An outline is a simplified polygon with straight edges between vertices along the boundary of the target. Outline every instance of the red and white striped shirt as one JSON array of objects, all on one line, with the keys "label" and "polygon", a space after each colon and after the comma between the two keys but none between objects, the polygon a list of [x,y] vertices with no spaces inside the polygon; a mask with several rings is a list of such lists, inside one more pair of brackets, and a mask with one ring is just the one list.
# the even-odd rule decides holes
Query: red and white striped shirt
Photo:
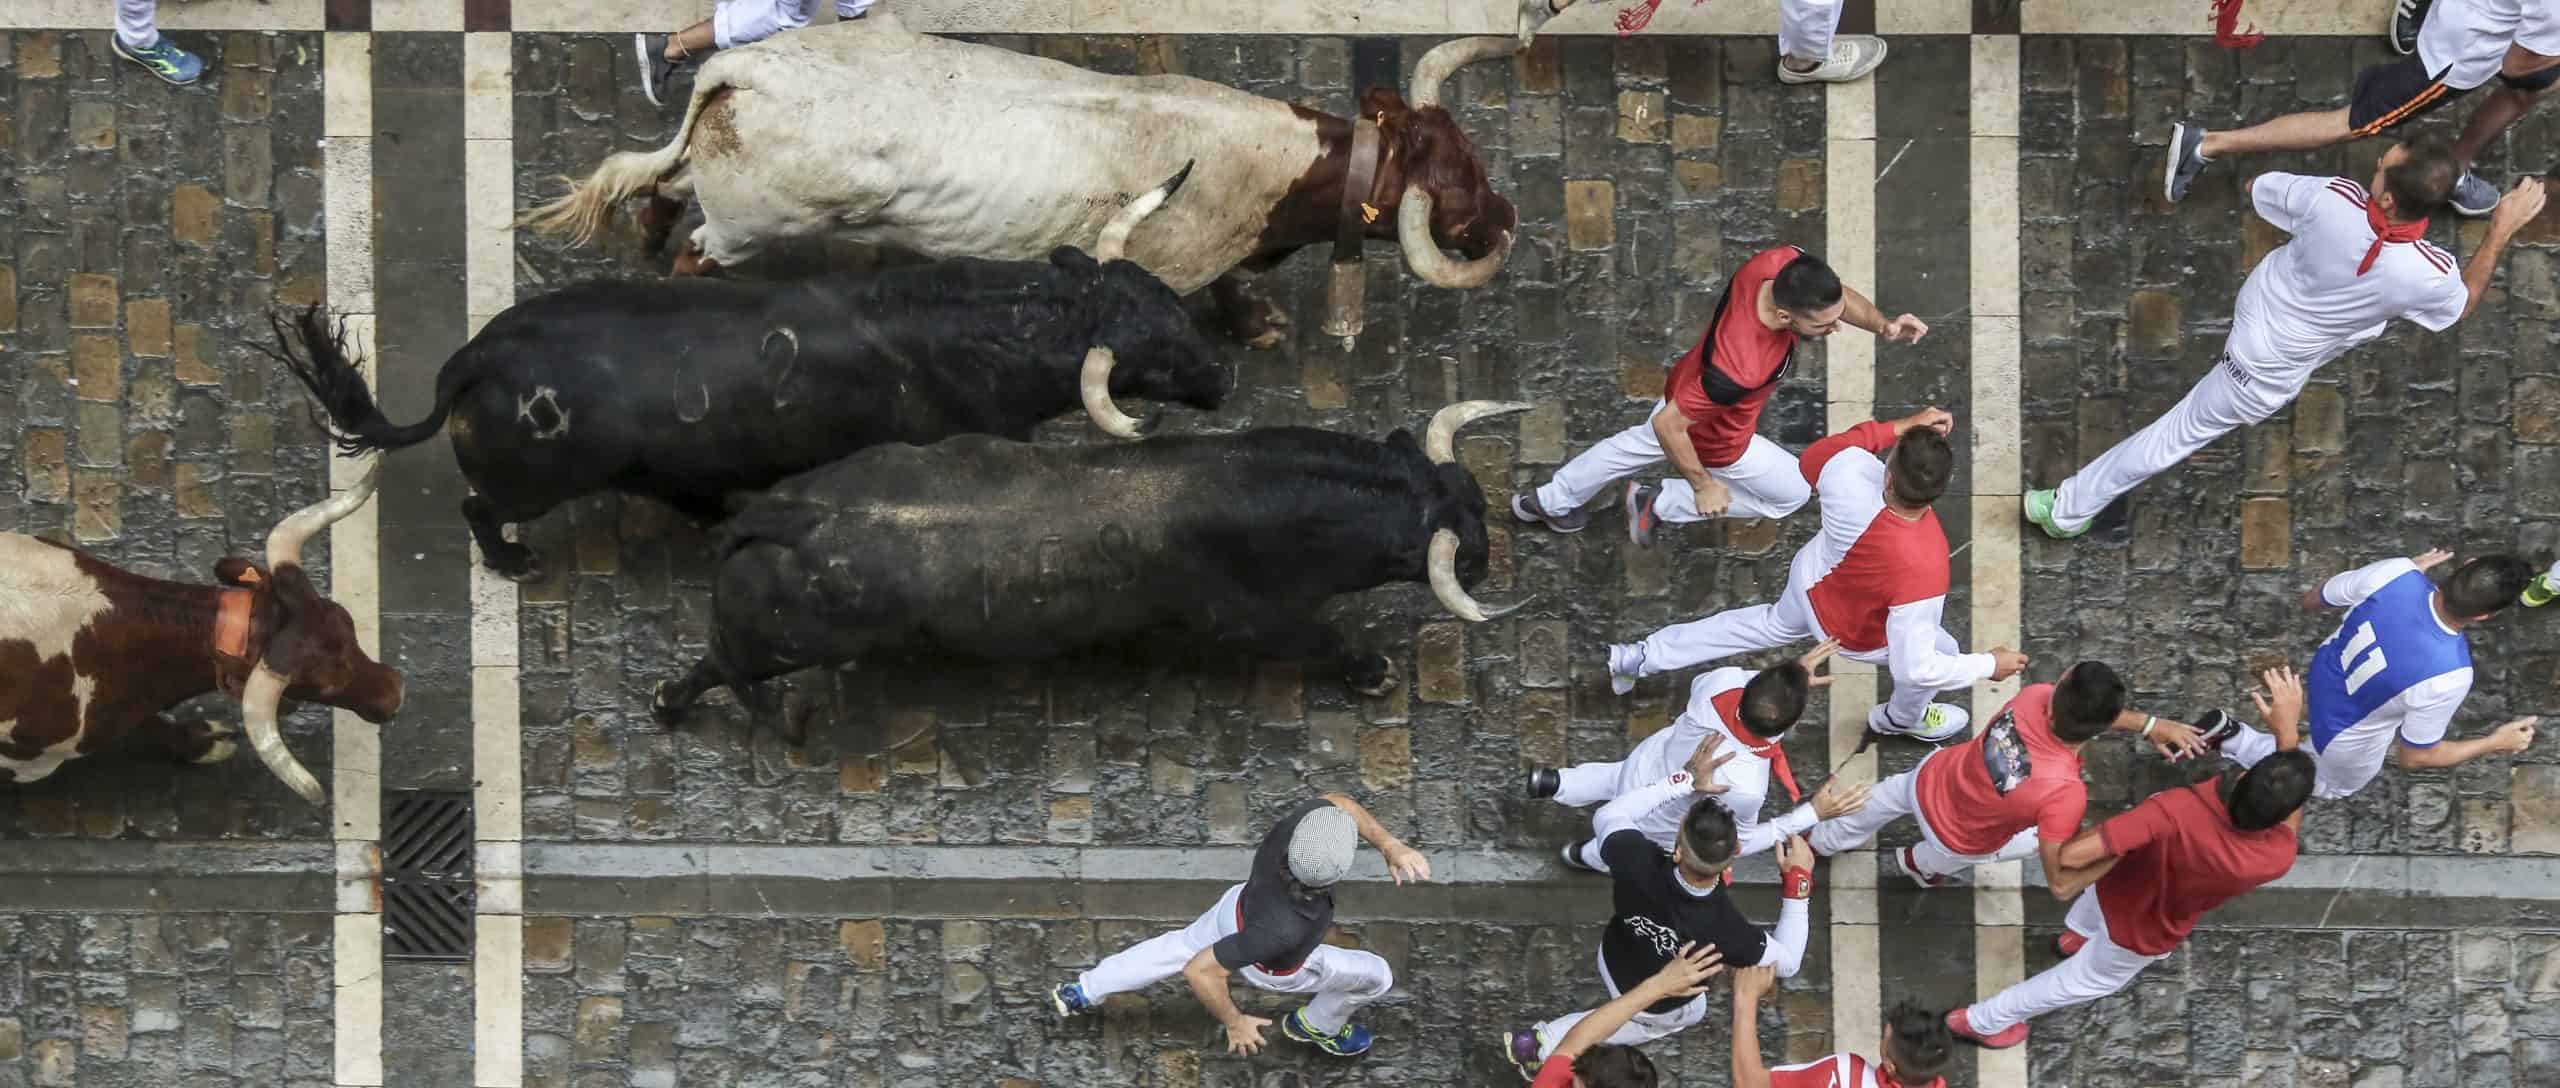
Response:
[{"label": "red and white striped shirt", "polygon": [[1800,458],[1800,470],[1819,495],[1822,517],[1821,532],[1799,550],[1791,565],[1789,587],[1804,592],[1817,627],[1853,655],[1887,651],[1896,684],[1909,683],[1943,691],[1966,687],[1988,678],[1996,665],[1990,653],[1950,654],[1940,651],[1941,620],[1949,581],[1948,544],[1933,509],[1908,520],[1885,506],[1886,468],[1881,457],[1897,440],[1891,423],[1867,421],[1813,444]]}]

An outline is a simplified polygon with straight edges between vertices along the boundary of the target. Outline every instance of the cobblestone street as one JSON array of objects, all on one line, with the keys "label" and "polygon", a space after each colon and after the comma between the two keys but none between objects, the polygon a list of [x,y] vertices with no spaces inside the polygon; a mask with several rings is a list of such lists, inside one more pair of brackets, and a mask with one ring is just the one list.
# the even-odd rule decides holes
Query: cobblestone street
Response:
[{"label": "cobblestone street", "polygon": [[[1563,870],[1554,847],[1588,833],[1588,813],[1521,796],[1523,767],[1614,758],[1680,713],[1690,672],[1611,694],[1604,648],[1672,622],[1773,598],[1816,516],[1666,527],[1650,551],[1630,545],[1615,500],[1577,537],[1494,518],[1486,602],[1528,605],[1485,625],[1455,621],[1417,584],[1347,598],[1333,622],[1390,654],[1400,684],[1375,699],[1293,665],[1169,649],[1006,669],[934,660],[800,675],[784,710],[811,725],[800,750],[721,693],[673,732],[650,717],[654,688],[707,652],[713,560],[707,530],[646,499],[593,496],[521,528],[551,573],[520,587],[477,573],[447,441],[390,455],[375,513],[314,540],[309,564],[413,692],[376,741],[314,705],[286,717],[287,742],[339,800],[307,806],[251,756],[189,768],[137,747],[0,790],[0,1088],[261,1086],[371,1088],[1485,1085],[1514,1083],[1497,1033],[1605,1000],[1590,952],[1608,915],[1607,881]],[[2354,71],[2389,55],[2380,35],[2278,28],[2245,51],[2160,33],[2018,31],[1884,28],[1894,53],[1867,91],[1780,84],[1767,31],[1547,34],[1520,57],[1461,68],[1445,98],[1524,227],[1503,274],[1475,291],[1426,288],[1383,244],[1368,247],[1368,327],[1352,347],[1324,335],[1325,257],[1303,252],[1259,285],[1295,322],[1275,349],[1226,347],[1239,387],[1220,411],[1168,410],[1167,433],[1303,424],[1379,438],[1459,399],[1518,399],[1537,407],[1462,434],[1459,453],[1497,513],[1589,444],[1642,419],[1736,265],[1780,242],[1832,257],[1882,308],[1930,322],[1921,345],[1882,344],[1855,330],[1804,346],[1761,431],[1794,452],[1848,420],[1952,409],[1959,470],[1939,513],[1957,550],[1946,627],[1982,650],[2011,608],[2034,683],[2083,658],[2114,663],[2146,710],[2244,709],[2258,669],[2307,657],[2336,622],[2297,603],[2327,575],[2397,553],[2560,548],[2560,211],[2527,229],[2479,311],[2444,336],[2403,324],[2324,370],[2296,405],[2135,491],[2121,521],[2067,543],[2015,527],[2016,490],[2048,486],[2175,402],[2217,357],[2241,280],[2285,236],[2250,214],[2241,184],[2262,169],[2366,176],[2387,142],[2217,164],[2174,210],[2158,194],[2169,122],[2233,123],[2344,103]],[[642,96],[626,17],[468,3],[451,26],[334,0],[295,30],[171,30],[209,66],[199,86],[169,87],[110,55],[106,29],[0,28],[0,525],[72,543],[144,574],[198,583],[345,476],[301,387],[263,353],[269,309],[319,302],[350,318],[393,420],[425,416],[441,361],[504,306],[586,279],[663,277],[628,216],[584,250],[502,225],[614,151],[660,147],[683,114]],[[2444,771],[2389,770],[2353,800],[2312,804],[2294,877],[2226,909],[2123,994],[2041,1019],[2015,1069],[1967,1052],[1950,1084],[2354,1088],[2560,1086],[2560,730],[2523,753]],[[1060,1024],[1046,988],[1207,908],[1277,813],[1318,791],[1346,792],[1433,860],[1444,886],[1397,889],[1366,850],[1333,940],[1384,956],[1396,988],[1362,1015],[1379,1046],[1349,1064],[1291,1042],[1238,1058],[1178,979]],[[2037,877],[1919,893],[1893,869],[1908,823],[1823,868],[1806,963],[1759,1020],[1773,1060],[1871,1044],[1878,999],[1950,1007],[2003,971],[2049,967],[2062,912]],[[1182,73],[1342,115],[1368,84],[1402,85],[1446,34],[956,33],[1109,73]],[[475,817],[477,959],[384,962],[383,804],[419,789],[463,798]],[[2473,632],[2479,676],[2453,732],[2560,708],[2557,610],[2509,613]],[[2092,821],[2202,774],[2115,736],[2088,748]],[[1716,988],[1704,1025],[1645,1048],[1681,1086],[1728,1085],[1729,989]],[[1981,180],[1986,140],[2014,145],[2015,275],[1985,275],[1979,230],[2009,197]],[[1846,765],[1821,695],[1783,743],[1807,796]],[[2482,172],[2503,180],[2560,152],[2560,124],[2545,109],[2491,147]],[[734,274],[769,278],[877,257],[841,245],[800,247]],[[1760,856],[1736,873],[1745,910],[1775,920],[1774,867]],[[1985,56],[2011,62],[2012,131],[1985,108]],[[2429,237],[2467,258],[2481,231],[2444,215]],[[1047,444],[1104,441],[1074,413],[1042,429]],[[1295,1001],[1238,987],[1246,1011],[1276,1018]],[[1908,770],[1927,749],[1886,743],[1877,771]],[[177,716],[236,717],[217,695]],[[2448,135],[2468,101],[2421,124]]]}]

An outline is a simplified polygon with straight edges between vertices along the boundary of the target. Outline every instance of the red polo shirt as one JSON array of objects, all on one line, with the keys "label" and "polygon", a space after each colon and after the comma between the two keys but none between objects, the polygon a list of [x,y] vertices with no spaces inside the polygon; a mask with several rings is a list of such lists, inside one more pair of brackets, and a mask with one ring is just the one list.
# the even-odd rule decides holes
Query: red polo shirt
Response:
[{"label": "red polo shirt", "polygon": [[1690,420],[1688,434],[1704,466],[1721,467],[1737,462],[1748,446],[1764,403],[1784,377],[1798,337],[1787,329],[1770,330],[1757,315],[1759,292],[1785,266],[1804,253],[1800,248],[1785,244],[1756,254],[1731,277],[1701,340],[1672,367],[1663,395]]}]

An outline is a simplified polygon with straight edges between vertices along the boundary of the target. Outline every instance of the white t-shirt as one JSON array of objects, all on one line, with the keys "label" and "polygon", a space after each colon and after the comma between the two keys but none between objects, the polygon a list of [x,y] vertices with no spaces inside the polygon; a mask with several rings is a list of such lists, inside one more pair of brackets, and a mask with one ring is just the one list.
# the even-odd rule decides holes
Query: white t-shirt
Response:
[{"label": "white t-shirt", "polygon": [[2264,220],[2293,234],[2292,240],[2268,253],[2247,278],[2237,300],[2227,351],[2250,373],[2288,401],[2318,368],[2355,346],[2380,336],[2391,319],[2404,318],[2439,333],[2459,321],[2469,301],[2454,255],[2428,242],[2386,243],[2370,269],[2360,276],[2356,272],[2376,237],[2365,212],[2367,195],[2360,185],[2346,179],[2269,172],[2256,177],[2250,189],[2256,211]]},{"label": "white t-shirt", "polygon": [[2475,89],[2499,74],[2510,43],[2545,56],[2560,56],[2560,3],[2552,0],[2437,0],[2423,23],[2417,45],[2417,55],[2426,72],[2455,91]]}]

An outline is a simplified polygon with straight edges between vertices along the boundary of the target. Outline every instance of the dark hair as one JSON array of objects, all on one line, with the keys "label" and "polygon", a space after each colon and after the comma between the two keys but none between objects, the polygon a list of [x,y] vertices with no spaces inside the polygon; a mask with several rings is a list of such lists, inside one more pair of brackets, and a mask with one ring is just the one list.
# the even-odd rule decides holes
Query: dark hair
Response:
[{"label": "dark hair", "polygon": [[2317,766],[2309,753],[2298,748],[2272,753],[2229,782],[2225,800],[2234,827],[2247,832],[2273,827],[2293,814],[2311,797]]},{"label": "dark hair", "polygon": [[1777,307],[1796,313],[1811,313],[1838,303],[1843,299],[1843,287],[1837,275],[1820,259],[1805,252],[1782,267],[1772,280],[1772,301]]},{"label": "dark hair", "polygon": [[1805,710],[1810,684],[1810,673],[1801,663],[1791,661],[1782,665],[1759,672],[1744,685],[1739,707],[1744,726],[1761,737],[1773,739],[1782,735],[1797,722]]},{"label": "dark hair", "polygon": [[1955,1039],[1944,1018],[1907,999],[1896,1004],[1887,1014],[1888,1032],[1884,1047],[1885,1059],[1894,1066],[1897,1080],[1905,1084],[1924,1083],[1929,1079],[1942,1075],[1952,1063]]},{"label": "dark hair", "polygon": [[1954,462],[1952,446],[1946,436],[1927,428],[1913,428],[1898,439],[1891,460],[1889,487],[1905,504],[1926,506],[1943,494],[1951,479]]},{"label": "dark hair", "polygon": [[2447,610],[2462,619],[2491,615],[2515,603],[2535,571],[2522,557],[2506,554],[2477,556],[2457,568],[2440,587]]},{"label": "dark hair", "polygon": [[1729,864],[1738,852],[1738,835],[1733,812],[1714,796],[1707,794],[1693,803],[1682,823],[1680,841],[1696,864],[1709,867],[1721,867]]},{"label": "dark hair", "polygon": [[1599,1044],[1574,1057],[1571,1068],[1587,1088],[1657,1088],[1659,1078],[1654,1066],[1644,1054],[1633,1046],[1610,1044]]},{"label": "dark hair", "polygon": [[2126,687],[2116,672],[2104,662],[2089,660],[2072,665],[2056,686],[2051,703],[2051,727],[2056,737],[2067,742],[2080,742],[2096,737],[2111,727],[2123,708]]},{"label": "dark hair", "polygon": [[2383,184],[2394,200],[2397,213],[2402,219],[2415,219],[2435,215],[2446,207],[2462,168],[2450,145],[2438,136],[2418,136],[2399,143],[2405,152],[2402,162],[2383,171]]}]

